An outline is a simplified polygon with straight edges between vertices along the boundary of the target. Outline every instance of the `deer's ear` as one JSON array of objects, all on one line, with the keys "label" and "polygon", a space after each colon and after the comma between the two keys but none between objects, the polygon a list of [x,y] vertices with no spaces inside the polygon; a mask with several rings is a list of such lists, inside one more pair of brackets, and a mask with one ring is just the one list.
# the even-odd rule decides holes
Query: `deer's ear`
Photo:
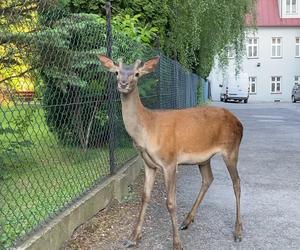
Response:
[{"label": "deer's ear", "polygon": [[111,59],[104,55],[98,55],[98,57],[102,65],[111,72],[116,72],[118,68]]},{"label": "deer's ear", "polygon": [[144,75],[150,73],[154,71],[160,59],[160,58],[161,57],[157,56],[153,58],[147,61],[146,61],[142,67],[140,67],[139,71],[140,75]]}]

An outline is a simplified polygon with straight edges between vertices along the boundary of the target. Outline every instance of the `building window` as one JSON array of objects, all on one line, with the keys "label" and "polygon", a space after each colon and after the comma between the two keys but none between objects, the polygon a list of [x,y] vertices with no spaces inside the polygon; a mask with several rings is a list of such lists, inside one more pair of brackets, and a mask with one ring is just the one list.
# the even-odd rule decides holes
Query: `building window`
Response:
[{"label": "building window", "polygon": [[282,57],[282,39],[277,37],[273,37],[272,40],[272,52],[271,56],[276,58],[281,57]]},{"label": "building window", "polygon": [[272,76],[271,79],[271,93],[281,93],[281,77],[277,76]]},{"label": "building window", "polygon": [[258,78],[254,77],[249,77],[249,88],[250,86],[249,93],[251,94],[255,94],[256,92],[256,79]]},{"label": "building window", "polygon": [[297,14],[297,0],[286,0],[286,14]]},{"label": "building window", "polygon": [[247,54],[248,58],[258,58],[258,38],[248,38],[247,49]]},{"label": "building window", "polygon": [[296,57],[300,57],[300,37],[297,37],[296,40],[296,48],[295,55]]}]

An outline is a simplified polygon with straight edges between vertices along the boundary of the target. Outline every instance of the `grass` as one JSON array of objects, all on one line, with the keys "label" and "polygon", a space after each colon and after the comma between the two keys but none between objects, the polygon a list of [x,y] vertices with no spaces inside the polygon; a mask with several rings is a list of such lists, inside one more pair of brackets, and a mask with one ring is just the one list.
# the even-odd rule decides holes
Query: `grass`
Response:
[{"label": "grass", "polygon": [[[0,249],[11,247],[15,241],[19,239],[36,228],[84,193],[106,176],[110,174],[109,165],[109,153],[107,147],[99,149],[85,149],[59,145],[54,135],[49,130],[46,124],[42,108],[36,108],[33,115],[35,117],[23,134],[9,133],[0,133],[0,146],[1,160],[4,167],[4,178],[0,179]],[[19,115],[18,109],[12,107],[11,109],[0,107],[0,120],[3,128],[10,127],[17,127],[16,123],[16,119],[21,119],[26,112],[27,107],[23,106],[22,109],[23,114]],[[117,162],[123,162],[135,154],[134,149],[128,144],[127,146],[117,147],[115,153],[117,157]],[[16,149],[11,152],[7,149],[12,141],[21,141],[23,140],[30,140],[33,144],[28,147],[21,147]]]}]

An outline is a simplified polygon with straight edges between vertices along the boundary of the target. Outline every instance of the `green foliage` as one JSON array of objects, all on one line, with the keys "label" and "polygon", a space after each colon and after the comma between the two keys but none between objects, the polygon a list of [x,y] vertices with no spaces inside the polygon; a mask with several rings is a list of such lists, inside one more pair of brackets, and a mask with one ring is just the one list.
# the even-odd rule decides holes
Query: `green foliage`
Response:
[{"label": "green foliage", "polygon": [[[149,30],[151,34],[152,33],[157,33],[159,40],[155,39],[150,39],[150,44],[153,46],[159,46],[158,42],[163,46],[166,30],[167,25],[168,27],[168,19],[169,13],[168,0],[157,0],[153,1],[143,0],[114,0],[112,2],[113,10],[112,8],[113,16],[114,17],[120,16],[118,17],[124,20],[124,16],[130,16],[132,20],[136,15],[139,15],[138,22],[135,26],[144,30],[137,31],[145,39],[141,39],[141,43],[145,41],[148,45]],[[89,13],[100,14],[105,18],[105,11],[103,7],[106,1],[104,0],[67,0],[68,2],[67,7],[73,12],[82,12]],[[154,30],[150,30],[153,26]],[[156,28],[158,29],[156,32]]]},{"label": "green foliage", "polygon": [[13,44],[7,43],[5,37],[3,40],[2,34],[15,34],[21,31],[25,33],[30,32],[34,23],[30,23],[29,20],[32,16],[30,11],[26,10],[35,8],[32,3],[26,2],[19,0],[15,1],[11,0],[1,1],[0,6],[0,88],[13,91],[28,90],[33,90],[34,86],[32,75],[30,73],[30,67],[28,64],[28,58],[30,57],[26,48],[19,46],[19,47]]},{"label": "green foliage", "polygon": [[47,12],[40,15],[41,23],[43,27],[42,31],[35,34],[36,39],[36,46],[39,63],[42,67],[40,72],[46,87],[43,100],[45,105],[46,115],[46,120],[52,132],[56,134],[60,142],[66,145],[76,145],[85,148],[92,146],[101,146],[106,143],[108,130],[106,98],[107,84],[107,75],[99,65],[97,55],[106,52],[105,46],[99,42],[105,40],[105,27],[102,20],[99,16],[91,14],[70,14],[62,12],[55,22],[47,23],[48,16],[52,17],[53,13],[50,9]]},{"label": "green foliage", "polygon": [[[237,62],[240,62],[243,54],[243,48],[245,25],[245,15],[250,12],[253,12],[256,0],[227,0],[223,1],[213,0],[188,0],[184,1],[174,0],[151,1],[145,0],[118,0],[112,1],[113,9],[113,14],[118,22],[116,29],[120,31],[124,24],[126,33],[131,37],[136,37],[138,33],[145,34],[142,30],[136,32],[132,25],[138,22],[134,18],[138,15],[138,21],[140,27],[147,27],[146,31],[146,35],[142,35],[143,39],[137,39],[138,41],[145,42],[153,46],[160,46],[167,55],[176,59],[187,68],[203,77],[207,77],[213,64],[215,56],[218,55],[223,66],[227,64],[226,54],[224,51],[225,45],[232,44],[235,46]],[[104,0],[69,0],[68,7],[75,12],[101,13],[105,15],[103,10]],[[153,32],[158,34],[159,40],[149,39],[149,32],[152,27],[157,27],[158,31]],[[124,23],[118,20],[123,17]]]},{"label": "green foliage", "polygon": [[103,14],[105,13],[103,7],[105,4],[106,0],[65,0],[66,4],[70,9],[73,12],[81,12],[99,14]]},{"label": "green foliage", "polygon": [[0,138],[1,142],[0,153],[0,180],[7,177],[8,170],[7,167],[7,163],[4,158],[14,158],[19,150],[23,148],[27,148],[33,145],[33,143],[31,139],[26,136],[28,129],[32,124],[34,118],[35,108],[30,108],[24,109],[20,111],[16,109],[12,108],[7,110],[5,113],[1,107],[1,112],[2,112],[1,116],[2,118],[0,122]]},{"label": "green foliage", "polygon": [[203,105],[205,103],[204,90],[205,83],[204,79],[201,78],[199,81],[198,85],[197,86],[197,104],[199,105]]},{"label": "green foliage", "polygon": [[169,0],[154,0],[150,1],[146,0],[122,0],[120,1],[113,1],[112,4],[114,6],[114,10],[113,14],[115,15],[120,13],[123,14],[128,14],[132,16],[139,14],[142,16],[139,19],[142,25],[149,25],[149,27],[158,27],[158,40],[151,42],[152,46],[157,47],[164,47],[165,41],[167,37],[166,34],[170,31],[168,30],[169,24],[169,18],[171,9],[169,4]]},{"label": "green foliage", "polygon": [[241,58],[243,51],[243,46],[245,26],[245,15],[251,11],[253,6],[253,0],[230,0],[225,1],[211,0],[188,0],[183,2],[176,0],[170,0],[172,8],[171,21],[171,32],[165,49],[169,55],[174,55],[183,64],[188,68],[199,74],[203,77],[207,77],[210,71],[216,55],[219,55],[222,59],[221,61],[226,64],[224,49],[228,44],[234,44],[236,51],[236,57]]},{"label": "green foliage", "polygon": [[[84,148],[104,146],[108,139],[108,113],[107,96],[108,88],[107,83],[108,75],[99,64],[97,54],[106,53],[105,20],[98,15],[90,14],[76,14],[55,11],[56,17],[52,18],[54,14],[50,9],[38,15],[42,29],[34,35],[35,46],[38,60],[37,64],[42,65],[40,74],[46,86],[44,97],[46,119],[51,131],[56,134],[60,142],[66,145],[80,146]],[[149,42],[155,29],[137,27],[139,15],[134,17],[126,16],[117,18],[113,20],[114,25],[120,29],[114,29],[113,58],[124,57],[124,61],[130,63],[137,58],[143,58],[147,49],[136,42],[138,41]]]},{"label": "green foliage", "polygon": [[[101,146],[106,143],[108,138],[107,99],[107,74],[99,65],[97,55],[106,52],[106,33],[105,20],[98,15],[90,14],[74,14],[61,10],[59,6],[54,5],[37,12],[36,32],[6,32],[2,38],[5,44],[20,47],[26,51],[31,51],[27,59],[30,66],[35,69],[35,80],[40,84],[35,84],[39,97],[44,96],[43,101],[47,124],[62,144],[80,146],[84,148],[92,146]],[[138,25],[138,16],[132,17],[126,16],[122,18],[116,18],[115,25],[120,28],[114,32],[113,57],[118,58],[123,56],[126,62],[131,63],[138,57],[142,58],[145,54],[145,48],[134,41],[142,41],[147,44],[156,30],[154,28],[142,27]],[[130,40],[129,26],[135,32]],[[119,34],[124,26],[129,28],[123,34]]]},{"label": "green foliage", "polygon": [[154,27],[149,27],[148,23],[144,26],[141,26],[139,19],[141,16],[141,14],[137,14],[132,17],[130,15],[126,14],[125,16],[119,15],[115,16],[112,21],[112,23],[113,29],[115,33],[123,33],[130,38],[140,43],[150,45],[151,41],[155,38],[158,28]]},{"label": "green foliage", "polygon": [[[85,146],[90,135],[105,138],[103,134],[90,131],[107,131],[107,108],[104,104],[107,97],[107,75],[99,66],[97,55],[106,52],[106,44],[100,44],[96,41],[105,41],[105,19],[103,15],[103,0],[88,1],[84,0],[56,0],[41,6],[37,4],[34,9],[38,14],[27,13],[23,18],[27,20],[36,16],[35,23],[29,32],[12,32],[4,29],[2,39],[6,45],[8,40],[17,45],[16,49],[22,48],[28,64],[38,72],[35,80],[41,88],[37,88],[40,96],[45,95],[44,102],[46,111],[47,121],[52,131],[56,133],[61,140],[66,142],[65,138],[71,138],[68,144]],[[224,47],[229,44],[235,44],[237,59],[241,58],[243,49],[244,29],[244,18],[253,5],[251,0],[229,0],[225,1],[191,0],[184,1],[172,0],[157,1],[135,0],[113,1],[113,59],[124,57],[126,63],[132,63],[137,58],[145,59],[151,56],[148,49],[138,44],[154,45],[156,36],[159,35],[162,47],[168,55],[178,60],[187,68],[205,77],[209,74],[216,54],[224,66],[227,62]],[[77,107],[66,105],[64,109],[59,109],[60,105],[68,103],[83,103]],[[77,12],[102,13],[102,17],[94,14],[76,13]],[[61,120],[66,121],[67,125],[61,126]],[[102,129],[98,129],[96,124],[100,124]],[[33,6],[27,5],[28,9]]]}]

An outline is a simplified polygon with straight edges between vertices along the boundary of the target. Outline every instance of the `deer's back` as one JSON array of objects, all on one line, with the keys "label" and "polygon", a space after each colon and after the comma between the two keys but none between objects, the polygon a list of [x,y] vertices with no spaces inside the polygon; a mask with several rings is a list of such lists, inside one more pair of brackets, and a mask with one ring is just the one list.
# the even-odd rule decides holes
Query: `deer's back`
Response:
[{"label": "deer's back", "polygon": [[154,145],[161,150],[162,155],[167,155],[171,158],[176,155],[184,161],[185,156],[190,159],[192,154],[203,154],[204,159],[208,155],[222,151],[239,146],[243,132],[243,127],[240,121],[229,111],[223,108],[211,107],[198,107],[194,108],[180,110],[162,111],[157,111],[153,112],[153,117],[151,123],[151,135],[149,139],[152,143],[150,144]]}]

